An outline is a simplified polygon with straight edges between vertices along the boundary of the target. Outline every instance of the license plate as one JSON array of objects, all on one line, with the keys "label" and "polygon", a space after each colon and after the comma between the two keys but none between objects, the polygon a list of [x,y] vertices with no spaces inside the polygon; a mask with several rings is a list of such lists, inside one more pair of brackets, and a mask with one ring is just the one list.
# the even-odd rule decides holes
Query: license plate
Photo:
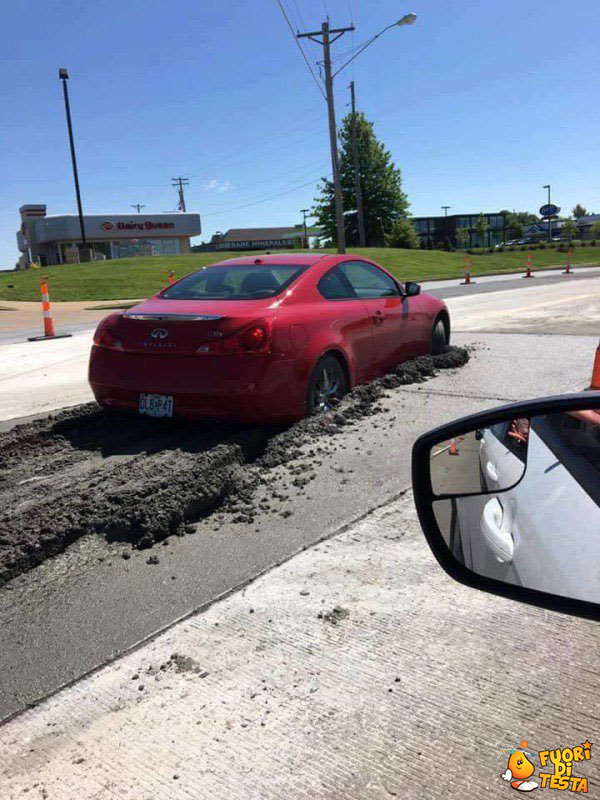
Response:
[{"label": "license plate", "polygon": [[139,414],[159,418],[173,416],[173,396],[169,396],[157,394],[142,393],[139,397]]}]

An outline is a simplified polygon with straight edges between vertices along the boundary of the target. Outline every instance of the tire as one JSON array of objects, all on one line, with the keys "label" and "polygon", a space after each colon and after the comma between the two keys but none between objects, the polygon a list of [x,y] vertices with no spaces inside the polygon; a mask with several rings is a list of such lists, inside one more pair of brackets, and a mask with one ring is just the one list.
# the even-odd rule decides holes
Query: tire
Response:
[{"label": "tire", "polygon": [[337,400],[341,399],[348,391],[346,375],[338,359],[330,355],[326,355],[317,363],[312,372],[309,382],[307,394],[306,408],[307,416],[311,416],[329,411],[335,406]]},{"label": "tire", "polygon": [[446,328],[442,319],[438,318],[435,322],[432,330],[431,337],[430,352],[432,355],[444,353],[447,345],[446,332]]}]

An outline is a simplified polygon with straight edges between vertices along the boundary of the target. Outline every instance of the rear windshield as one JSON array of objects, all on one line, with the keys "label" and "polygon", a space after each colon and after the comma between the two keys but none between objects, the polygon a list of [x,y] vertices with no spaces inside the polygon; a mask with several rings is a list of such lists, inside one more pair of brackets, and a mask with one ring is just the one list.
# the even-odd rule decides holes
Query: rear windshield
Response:
[{"label": "rear windshield", "polygon": [[211,299],[242,300],[266,298],[276,296],[288,287],[300,274],[306,270],[307,266],[267,264],[269,265],[247,265],[213,266],[207,267],[184,278],[176,284],[163,291],[160,296],[165,299]]}]

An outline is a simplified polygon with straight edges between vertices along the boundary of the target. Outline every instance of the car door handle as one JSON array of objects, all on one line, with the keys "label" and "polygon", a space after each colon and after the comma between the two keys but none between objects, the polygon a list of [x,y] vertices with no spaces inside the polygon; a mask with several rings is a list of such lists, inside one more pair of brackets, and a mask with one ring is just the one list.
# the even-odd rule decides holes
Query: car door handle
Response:
[{"label": "car door handle", "polygon": [[377,310],[374,314],[373,318],[376,325],[377,324],[382,324],[385,318],[383,313],[381,310]]},{"label": "car door handle", "polygon": [[486,542],[500,563],[511,563],[514,555],[514,541],[510,532],[503,527],[504,519],[504,512],[500,503],[497,498],[492,498],[486,504],[483,510],[481,521],[481,531]]},{"label": "car door handle", "polygon": [[496,469],[494,465],[491,461],[487,461],[486,470],[488,476],[492,481],[497,482],[498,480],[498,474]]}]

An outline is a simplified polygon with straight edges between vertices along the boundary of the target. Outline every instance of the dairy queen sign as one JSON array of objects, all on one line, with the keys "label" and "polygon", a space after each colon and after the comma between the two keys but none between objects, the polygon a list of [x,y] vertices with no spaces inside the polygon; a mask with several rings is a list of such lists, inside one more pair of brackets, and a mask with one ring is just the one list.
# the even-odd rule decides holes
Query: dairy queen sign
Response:
[{"label": "dairy queen sign", "polygon": [[103,222],[101,226],[105,232],[118,231],[154,230],[175,229],[175,224],[171,222],[147,220],[142,222],[129,222],[119,221],[115,223],[108,221]]}]

